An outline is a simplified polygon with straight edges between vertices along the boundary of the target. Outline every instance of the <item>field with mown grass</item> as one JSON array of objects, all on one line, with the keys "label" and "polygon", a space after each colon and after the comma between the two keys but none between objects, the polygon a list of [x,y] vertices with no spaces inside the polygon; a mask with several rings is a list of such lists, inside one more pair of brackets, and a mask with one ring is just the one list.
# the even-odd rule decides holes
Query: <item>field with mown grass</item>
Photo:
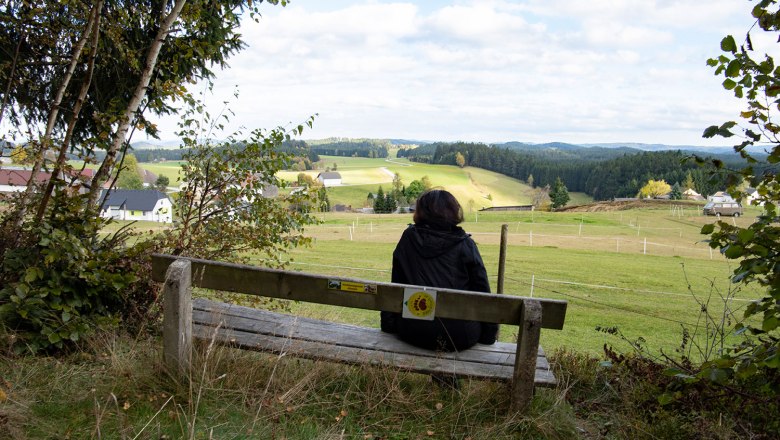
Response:
[{"label": "field with mown grass", "polygon": [[[544,212],[481,212],[469,214],[463,226],[479,245],[494,291],[497,284],[501,224],[509,225],[505,282],[506,294],[562,299],[570,302],[564,331],[542,331],[542,345],[547,349],[568,348],[599,354],[605,342],[628,348],[619,338],[594,330],[598,327],[616,327],[630,340],[643,339],[651,350],[673,353],[681,341],[681,325],[703,332],[706,319],[701,313],[703,302],[711,316],[719,319],[725,307],[740,316],[742,308],[759,293],[751,290],[734,291],[728,278],[735,265],[702,242],[701,225],[715,221],[713,217],[702,217],[697,206],[687,206],[685,211],[670,206],[666,208],[638,209],[629,211],[552,213]],[[303,271],[390,282],[391,255],[396,242],[411,219],[411,214],[378,215],[318,213],[323,223],[307,230],[316,239],[313,247],[293,250],[291,269]],[[298,303],[294,310],[312,316],[372,326],[378,326],[376,313]],[[513,328],[502,330],[502,340],[512,340]],[[728,220],[745,225],[751,221],[749,216]],[[734,296],[728,302],[720,298]]]},{"label": "field with mown grass", "polygon": [[[17,357],[8,349],[13,333],[0,333],[0,438],[178,438],[379,439],[616,438],[735,438],[745,434],[740,421],[725,413],[677,413],[656,407],[657,388],[617,364],[609,369],[602,364],[604,343],[630,353],[629,341],[638,342],[652,352],[678,356],[684,324],[694,339],[717,328],[725,309],[739,318],[748,301],[761,295],[754,290],[733,291],[728,279],[734,265],[704,243],[700,227],[717,219],[702,216],[698,204],[670,203],[620,211],[572,212],[479,212],[481,206],[529,204],[532,190],[523,183],[479,169],[423,165],[394,160],[325,157],[324,165],[336,163],[346,185],[327,189],[331,202],[361,206],[380,183],[387,190],[396,171],[406,184],[427,175],[434,185],[453,191],[467,210],[463,226],[479,245],[494,292],[496,288],[501,226],[508,225],[505,294],[562,299],[569,303],[563,331],[543,330],[541,341],[560,384],[556,389],[538,389],[530,409],[525,414],[509,414],[506,384],[463,379],[458,390],[436,387],[428,376],[381,368],[348,366],[207,346],[196,349],[193,374],[185,379],[162,369],[160,338],[154,333],[108,333],[86,340],[76,352],[61,357]],[[411,214],[316,213],[321,222],[305,231],[315,239],[312,246],[291,251],[289,270],[389,282],[392,251],[404,228],[411,222]],[[289,309],[298,315],[378,327],[378,313],[294,302]],[[151,171],[169,176],[173,187],[179,164],[168,162]],[[722,219],[745,226],[759,211],[748,207],[744,217]],[[172,226],[138,221],[132,226],[139,231],[152,231]],[[513,342],[516,328],[503,325],[499,339]],[[572,206],[591,202],[587,197],[572,193]],[[626,339],[601,331],[596,328],[617,329]],[[698,338],[702,350],[718,348]],[[116,221],[105,232],[114,231],[125,223]],[[297,173],[282,172],[281,177],[294,179]],[[701,354],[695,348],[687,353],[694,358]]]},{"label": "field with mown grass", "polygon": [[[542,342],[561,385],[554,389],[538,389],[529,412],[509,416],[506,384],[462,379],[460,390],[436,387],[427,376],[384,368],[354,367],[201,345],[193,361],[194,375],[185,380],[162,370],[159,338],[142,334],[104,334],[85,342],[79,351],[64,357],[13,357],[4,345],[0,362],[0,438],[219,438],[354,439],[639,438],[737,438],[739,421],[724,413],[683,415],[654,409],[657,390],[616,366],[607,369],[599,364],[604,342],[627,352],[631,349],[617,337],[594,330],[598,327],[618,327],[629,339],[643,338],[645,346],[672,354],[681,341],[680,324],[705,326],[695,294],[716,318],[724,306],[718,297],[729,292],[728,274],[733,266],[701,243],[700,226],[715,219],[700,216],[694,206],[685,211],[668,208],[637,209],[628,211],[568,213],[512,212],[470,214],[463,226],[477,241],[495,290],[501,224],[510,226],[505,294],[558,298],[570,302],[563,331],[542,331]],[[389,282],[391,253],[411,215],[317,214],[323,222],[306,231],[317,239],[312,247],[294,250],[290,269]],[[377,313],[299,303],[290,305],[294,313],[376,327]],[[758,293],[742,291],[729,306],[739,310]],[[514,327],[503,326],[500,339],[510,341],[514,336]],[[139,222],[134,225],[142,231],[156,225]],[[751,221],[747,217],[732,220],[741,224]]]}]

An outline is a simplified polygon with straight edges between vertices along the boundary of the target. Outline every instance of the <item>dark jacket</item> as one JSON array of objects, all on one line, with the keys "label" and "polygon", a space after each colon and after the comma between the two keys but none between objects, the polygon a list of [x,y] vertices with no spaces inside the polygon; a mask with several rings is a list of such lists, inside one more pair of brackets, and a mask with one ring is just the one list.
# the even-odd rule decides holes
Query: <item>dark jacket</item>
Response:
[{"label": "dark jacket", "polygon": [[[428,226],[410,225],[403,233],[393,254],[392,273],[392,282],[406,284],[483,292],[491,292],[485,267],[475,243],[463,229],[457,226],[446,230],[435,229]],[[427,349],[449,351],[466,349],[477,343],[494,344],[498,328],[497,324],[473,321],[439,318],[429,321],[402,318],[400,313],[381,312],[381,326],[383,331],[395,333],[403,340],[413,345]]]}]

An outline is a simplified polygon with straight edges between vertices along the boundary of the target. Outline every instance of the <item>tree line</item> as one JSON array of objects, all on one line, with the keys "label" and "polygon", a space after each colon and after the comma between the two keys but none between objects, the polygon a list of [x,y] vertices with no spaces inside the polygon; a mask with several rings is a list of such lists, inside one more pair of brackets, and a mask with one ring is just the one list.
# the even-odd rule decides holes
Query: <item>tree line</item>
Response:
[{"label": "tree line", "polygon": [[[559,177],[570,191],[586,193],[597,200],[606,200],[623,197],[634,197],[645,183],[652,179],[675,183],[692,182],[694,190],[705,196],[726,188],[726,172],[714,172],[712,166],[702,166],[690,159],[690,155],[680,151],[649,152],[627,148],[611,150],[606,148],[575,148],[563,150],[552,148],[518,151],[508,147],[492,146],[480,143],[455,142],[451,143],[435,143],[399,152],[399,157],[406,157],[411,161],[462,166],[467,165],[494,171],[526,182],[532,186],[553,186]],[[722,162],[738,162],[736,157],[721,157]]]},{"label": "tree line", "polygon": [[331,138],[324,140],[311,142],[309,146],[312,152],[322,155],[349,157],[382,158],[388,157],[391,145],[388,140],[374,139]]}]

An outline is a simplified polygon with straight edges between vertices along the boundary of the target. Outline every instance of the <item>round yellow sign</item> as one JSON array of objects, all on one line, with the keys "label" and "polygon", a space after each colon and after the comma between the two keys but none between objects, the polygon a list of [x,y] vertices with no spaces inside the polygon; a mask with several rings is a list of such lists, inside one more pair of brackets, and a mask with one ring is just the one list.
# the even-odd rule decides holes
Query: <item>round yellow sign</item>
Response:
[{"label": "round yellow sign", "polygon": [[407,302],[407,309],[414,315],[421,318],[429,316],[435,310],[435,300],[431,295],[423,291],[413,293]]}]

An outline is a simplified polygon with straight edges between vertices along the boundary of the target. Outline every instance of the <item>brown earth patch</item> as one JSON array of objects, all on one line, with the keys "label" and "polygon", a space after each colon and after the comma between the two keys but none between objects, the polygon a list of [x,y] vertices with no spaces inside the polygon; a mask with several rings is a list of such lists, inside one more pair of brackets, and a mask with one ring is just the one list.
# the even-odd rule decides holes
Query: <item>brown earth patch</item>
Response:
[{"label": "brown earth patch", "polygon": [[691,201],[675,200],[647,199],[638,200],[616,201],[604,201],[581,205],[568,206],[557,210],[557,212],[589,212],[616,211],[645,208],[666,208],[670,205],[696,205],[696,203]]}]

